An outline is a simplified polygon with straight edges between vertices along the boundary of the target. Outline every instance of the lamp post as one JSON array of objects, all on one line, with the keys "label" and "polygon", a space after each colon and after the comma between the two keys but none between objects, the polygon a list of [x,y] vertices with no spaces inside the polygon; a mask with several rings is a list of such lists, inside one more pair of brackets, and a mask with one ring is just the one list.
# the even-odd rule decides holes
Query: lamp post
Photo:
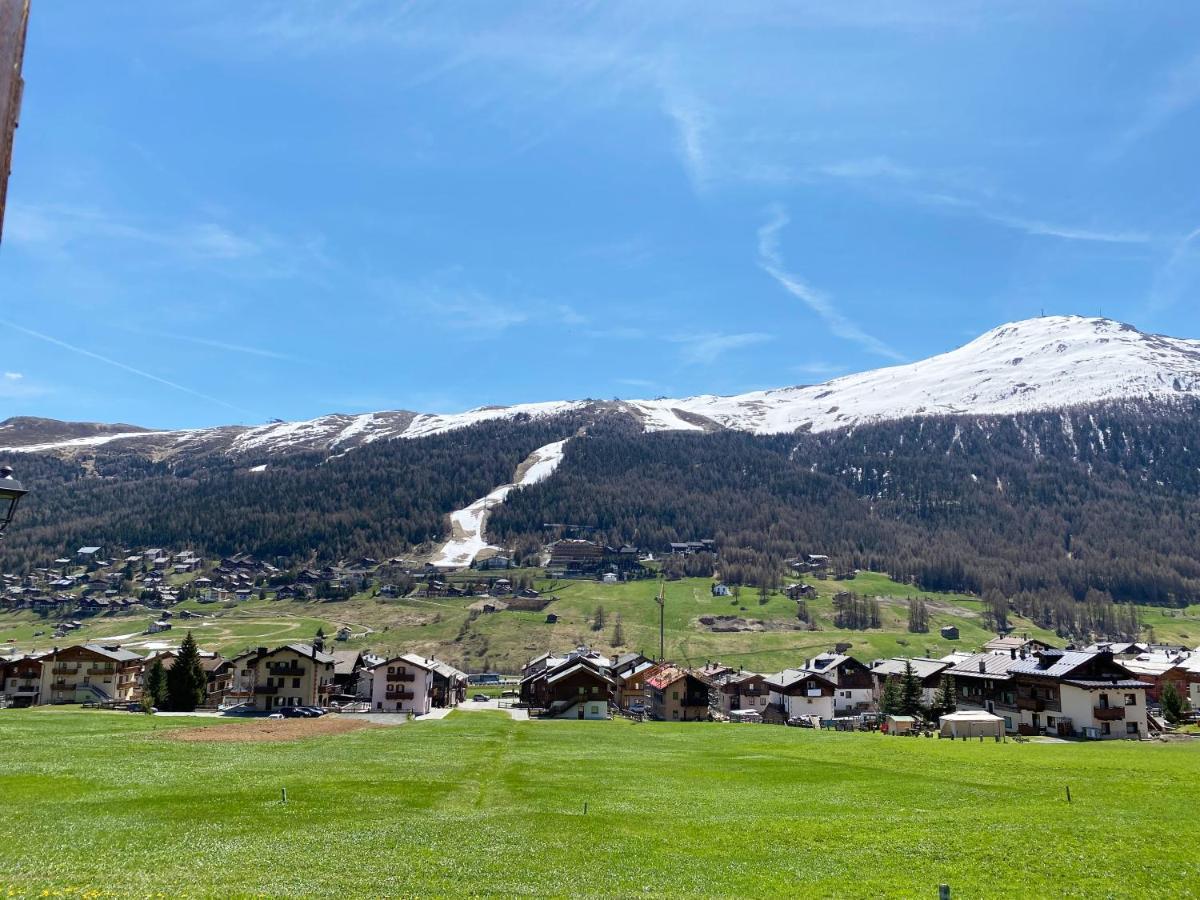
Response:
[{"label": "lamp post", "polygon": [[28,492],[13,476],[13,470],[7,466],[0,466],[0,537],[3,536],[5,530],[12,520],[20,499]]}]

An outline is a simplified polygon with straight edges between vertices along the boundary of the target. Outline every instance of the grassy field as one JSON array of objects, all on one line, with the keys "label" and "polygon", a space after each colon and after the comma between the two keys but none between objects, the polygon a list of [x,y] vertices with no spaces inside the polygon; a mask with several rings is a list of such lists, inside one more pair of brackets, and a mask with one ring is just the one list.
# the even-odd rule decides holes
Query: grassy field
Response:
[{"label": "grassy field", "polygon": [[472,895],[936,897],[938,883],[950,883],[956,896],[1194,896],[1200,884],[1200,856],[1187,838],[1200,798],[1200,747],[1122,742],[1078,744],[952,742],[759,726],[610,722],[511,722],[502,713],[453,713],[449,718],[284,743],[186,743],[169,738],[172,729],[210,726],[214,721],[49,709],[0,712],[0,812],[5,838],[0,860],[0,890],[14,896],[100,891],[113,895],[318,895],[323,896]]},{"label": "grassy field", "polygon": [[[605,650],[637,650],[656,657],[658,650],[657,582],[650,580],[611,585],[588,581],[540,581],[538,588],[556,598],[543,612],[506,611],[473,616],[467,608],[477,598],[391,599],[359,595],[342,602],[298,602],[255,599],[228,607],[190,602],[180,606],[203,614],[203,620],[176,620],[176,629],[192,628],[203,647],[229,654],[252,646],[311,639],[319,626],[331,639],[340,625],[348,625],[354,637],[338,646],[438,655],[471,671],[517,671],[527,659],[546,650],[586,644]],[[819,630],[801,630],[794,602],[775,592],[762,604],[755,589],[743,589],[739,598],[711,596],[711,579],[695,578],[666,583],[666,656],[694,665],[712,659],[761,671],[774,671],[842,643],[851,644],[850,652],[865,661],[896,655],[944,655],[952,650],[976,648],[992,634],[983,627],[981,602],[966,596],[920,592],[876,573],[861,573],[851,581],[814,581],[819,596],[807,603]],[[181,631],[157,635],[140,635],[153,616],[145,611],[133,616],[84,618],[85,627],[68,638],[71,642],[119,637],[130,647],[180,640]],[[842,589],[880,598],[884,623],[880,629],[850,631],[833,627],[832,595]],[[1177,640],[1194,646],[1200,642],[1200,605],[1183,610],[1143,609],[1143,618],[1160,640]],[[51,647],[52,623],[26,612],[0,615],[0,646],[14,644],[23,649]],[[924,635],[907,633],[907,597],[925,597],[930,613],[930,631]],[[699,622],[700,617],[723,615],[762,623],[763,631],[717,632]],[[1018,630],[1059,645],[1061,640],[1015,615],[1011,620]],[[938,635],[941,625],[957,625],[961,638],[949,642]],[[624,640],[620,648],[613,645],[616,616],[620,615]],[[593,630],[596,608],[605,610],[605,627]],[[548,612],[559,617],[554,625],[546,622]]]}]

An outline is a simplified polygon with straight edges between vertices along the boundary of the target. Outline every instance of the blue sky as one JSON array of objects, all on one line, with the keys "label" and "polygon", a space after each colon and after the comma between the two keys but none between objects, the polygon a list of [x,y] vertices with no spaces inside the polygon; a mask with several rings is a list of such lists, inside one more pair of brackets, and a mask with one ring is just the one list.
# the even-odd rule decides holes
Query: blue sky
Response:
[{"label": "blue sky", "polygon": [[545,399],[726,393],[814,381],[944,351],[999,323],[1049,312],[1107,315],[1178,336],[1200,337],[1200,199],[1195,174],[1200,122],[1200,10],[1192,4],[893,2],[871,3],[379,3],[35,3],[25,65],[26,91],[0,259],[0,412],[178,427],[395,408],[436,411]]}]

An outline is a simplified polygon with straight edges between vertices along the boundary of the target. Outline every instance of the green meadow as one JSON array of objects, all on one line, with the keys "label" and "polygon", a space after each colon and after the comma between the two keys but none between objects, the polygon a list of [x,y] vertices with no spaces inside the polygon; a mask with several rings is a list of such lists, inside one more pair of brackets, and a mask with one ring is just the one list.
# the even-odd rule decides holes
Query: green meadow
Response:
[{"label": "green meadow", "polygon": [[936,897],[939,883],[950,884],[954,897],[1126,897],[1195,895],[1200,884],[1200,858],[1189,836],[1200,799],[1200,746],[1118,742],[1087,744],[965,742],[742,725],[609,722],[513,722],[501,713],[456,712],[444,719],[281,743],[187,743],[171,739],[170,730],[225,722],[58,709],[0,712],[1,892],[13,896],[67,895],[150,896],[513,896]]},{"label": "green meadow", "polygon": [[[437,655],[469,671],[517,672],[526,660],[542,652],[586,644],[604,651],[636,650],[657,657],[659,637],[658,581],[650,579],[611,585],[591,581],[552,581],[539,577],[535,585],[553,600],[542,612],[474,613],[468,608],[480,598],[385,598],[363,593],[344,601],[302,602],[251,599],[242,603],[205,604],[189,601],[176,608],[198,612],[203,619],[175,620],[175,631],[156,635],[141,634],[154,616],[152,612],[80,618],[84,627],[65,638],[52,639],[54,617],[41,619],[28,611],[0,614],[0,646],[16,645],[21,650],[48,649],[54,644],[118,638],[133,650],[146,643],[179,642],[183,629],[192,629],[202,647],[229,655],[249,647],[310,640],[320,627],[331,639],[341,625],[349,627],[352,637],[336,646]],[[694,666],[711,659],[757,671],[775,671],[842,643],[851,645],[849,652],[863,660],[902,655],[942,656],[956,649],[972,650],[994,635],[984,627],[982,603],[970,596],[923,592],[877,573],[862,572],[848,581],[811,581],[819,596],[806,602],[816,630],[805,629],[797,619],[797,603],[774,591],[762,602],[756,589],[742,588],[739,597],[713,597],[710,578],[692,578],[666,583],[665,648],[667,657]],[[1200,645],[1200,605],[1181,610],[1142,608],[1142,618],[1158,639]],[[882,627],[865,630],[840,629],[834,625],[833,595],[843,589],[880,600]],[[923,597],[931,621],[927,634],[907,632],[907,598]],[[755,630],[717,632],[699,620],[709,616],[737,616]],[[1062,639],[1013,613],[1009,621],[1019,631],[1061,645]],[[959,640],[943,639],[938,631],[945,624],[959,628]],[[594,628],[597,608],[604,609],[604,627]],[[619,647],[615,626],[618,615],[622,623]]]}]

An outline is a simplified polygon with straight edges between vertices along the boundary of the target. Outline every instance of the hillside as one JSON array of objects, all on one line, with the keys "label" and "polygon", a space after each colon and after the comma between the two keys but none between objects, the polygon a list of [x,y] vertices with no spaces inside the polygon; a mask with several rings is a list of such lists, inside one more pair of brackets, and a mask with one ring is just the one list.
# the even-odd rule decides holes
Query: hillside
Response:
[{"label": "hillside", "polygon": [[[20,650],[45,649],[64,641],[116,640],[141,652],[181,640],[183,630],[191,629],[203,647],[229,654],[250,647],[311,638],[319,627],[332,637],[340,626],[348,626],[353,636],[338,647],[434,654],[472,671],[517,671],[525,661],[538,653],[586,644],[606,651],[635,650],[658,656],[657,583],[651,580],[614,585],[583,581],[553,582],[538,580],[536,585],[554,600],[541,612],[504,611],[480,614],[469,609],[478,598],[391,599],[372,596],[369,591],[342,602],[253,600],[224,606],[187,601],[174,608],[199,613],[202,619],[176,619],[176,630],[167,634],[142,635],[154,615],[151,611],[83,618],[83,628],[58,642],[50,637],[55,617],[42,618],[28,611],[0,614],[0,646],[16,645]],[[917,591],[878,574],[861,573],[851,581],[814,581],[819,597],[806,603],[817,630],[809,630],[796,619],[797,604],[775,591],[761,604],[758,590],[743,588],[738,598],[712,596],[710,578],[685,579],[666,583],[665,648],[667,657],[698,666],[711,659],[762,671],[774,671],[846,642],[850,653],[866,660],[897,655],[943,655],[953,650],[976,648],[993,634],[986,626],[987,610],[977,598]],[[1158,640],[1200,644],[1200,604],[1181,610],[1140,609],[1143,624],[1152,626]],[[833,593],[845,590],[880,599],[881,627],[864,631],[834,626]],[[925,598],[930,618],[928,634],[907,632],[907,597]],[[1017,614],[1008,623],[1018,630],[1060,644],[1066,641]],[[700,619],[721,616],[741,618],[746,631],[715,631]],[[959,640],[946,640],[938,634],[943,624],[959,627]],[[618,615],[624,637],[619,647],[612,643]],[[603,608],[605,625],[597,631],[593,628],[597,608]]]}]

